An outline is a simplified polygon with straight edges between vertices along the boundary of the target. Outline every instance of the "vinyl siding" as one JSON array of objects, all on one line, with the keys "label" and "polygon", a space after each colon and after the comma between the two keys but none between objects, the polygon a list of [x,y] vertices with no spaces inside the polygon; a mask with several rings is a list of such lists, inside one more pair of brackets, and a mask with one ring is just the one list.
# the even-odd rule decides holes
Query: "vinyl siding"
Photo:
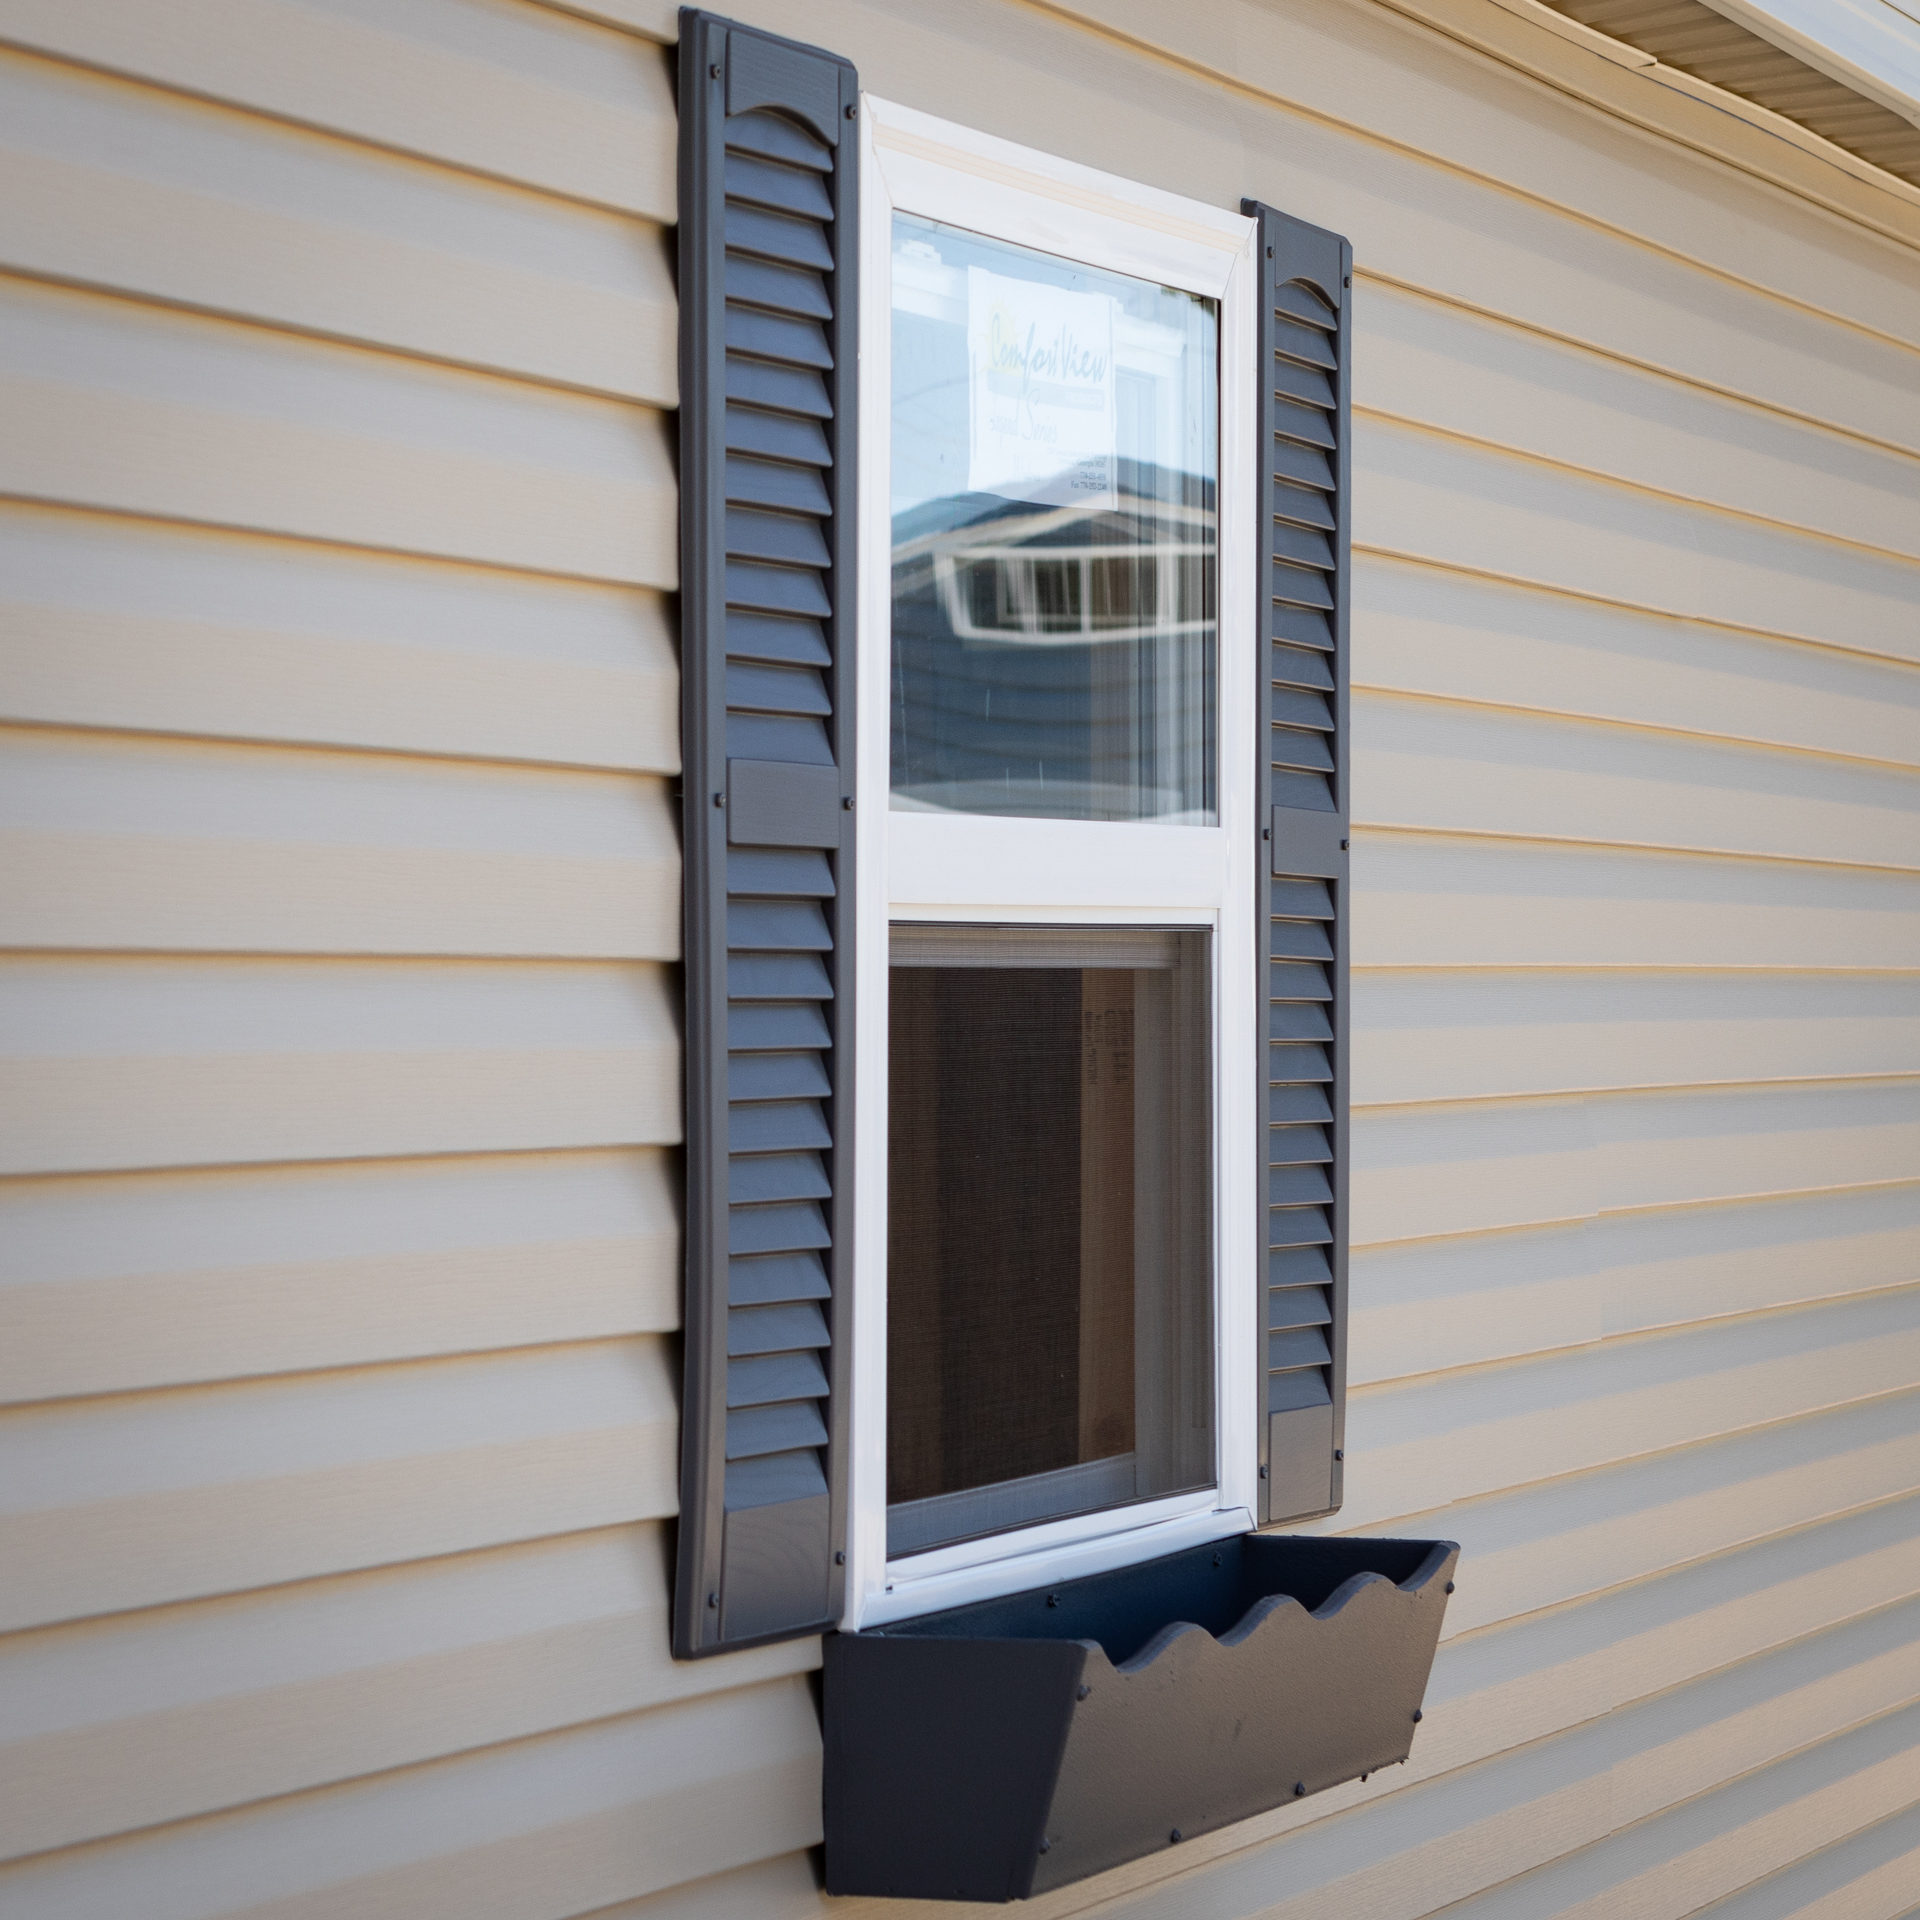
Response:
[{"label": "vinyl siding", "polygon": [[[0,1777],[0,1909],[26,1916],[688,1920],[821,1914],[813,1642],[676,1666],[665,1651],[677,1429],[680,1085],[670,7],[505,0],[0,0]],[[1442,1533],[1464,1542],[1461,1575],[1412,1762],[1036,1902],[1036,1915],[1511,1920],[1547,1915],[1892,1920],[1920,1898],[1920,225],[1900,198],[1859,219],[1593,109],[1383,8],[1337,0],[742,4],[734,12],[851,55],[874,92],[1224,206],[1250,192],[1351,234],[1356,256],[1354,1312],[1344,1528]]]}]

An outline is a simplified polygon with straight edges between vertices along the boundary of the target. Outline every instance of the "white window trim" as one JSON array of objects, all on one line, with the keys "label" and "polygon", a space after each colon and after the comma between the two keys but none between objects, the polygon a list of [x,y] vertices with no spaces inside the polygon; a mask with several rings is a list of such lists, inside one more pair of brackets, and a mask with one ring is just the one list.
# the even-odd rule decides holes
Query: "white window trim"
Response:
[{"label": "white window trim", "polygon": [[[1255,971],[1257,648],[1255,437],[1256,223],[864,95],[861,114],[860,631],[856,844],[855,1231],[845,1627],[857,1628],[1134,1562],[1250,1528],[1257,1505],[1259,997]],[[888,938],[892,919],[1043,921],[1065,915],[1080,923],[1206,926],[1214,936],[1217,1485],[1213,1490],[1053,1522],[888,1563],[886,1548]],[[889,810],[891,225],[900,209],[1220,301],[1217,827],[931,816]]]}]

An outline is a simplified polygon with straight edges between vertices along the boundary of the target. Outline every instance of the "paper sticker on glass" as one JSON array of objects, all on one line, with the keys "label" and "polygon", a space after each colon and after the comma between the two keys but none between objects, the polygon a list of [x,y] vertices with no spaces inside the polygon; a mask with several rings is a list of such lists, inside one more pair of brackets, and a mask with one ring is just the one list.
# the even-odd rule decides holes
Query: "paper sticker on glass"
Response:
[{"label": "paper sticker on glass", "polygon": [[1151,282],[1091,268],[910,215],[894,215],[892,270],[892,806],[925,811],[1204,824],[1215,822],[1216,492],[1218,453],[1217,303]]}]

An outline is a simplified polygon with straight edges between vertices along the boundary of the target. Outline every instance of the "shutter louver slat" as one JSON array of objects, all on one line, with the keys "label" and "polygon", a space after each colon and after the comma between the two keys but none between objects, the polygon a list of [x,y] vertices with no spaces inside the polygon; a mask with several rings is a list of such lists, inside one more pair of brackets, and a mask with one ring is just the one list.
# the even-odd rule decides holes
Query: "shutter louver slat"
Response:
[{"label": "shutter louver slat", "polygon": [[852,761],[856,151],[842,131],[859,98],[853,69],[836,57],[690,10],[681,15],[682,629],[685,700],[688,1035],[686,1404],[674,1643],[681,1658],[822,1630],[838,1618],[843,1583],[845,1310],[851,1212],[845,1137],[852,1081],[838,1041],[851,1033],[850,820],[843,808]]},{"label": "shutter louver slat", "polygon": [[1268,1096],[1264,1146],[1267,1298],[1261,1455],[1262,1524],[1309,1517],[1340,1506],[1345,1381],[1348,1031],[1347,557],[1349,540],[1350,250],[1341,238],[1251,201],[1241,209],[1259,220],[1264,281],[1260,333],[1261,433],[1260,509],[1267,597],[1264,613],[1271,671],[1265,739],[1268,858],[1262,861]]},{"label": "shutter louver slat", "polygon": [[805,1400],[768,1406],[741,1409],[729,1414],[727,1425],[727,1456],[729,1461],[826,1445],[828,1436],[816,1402]]}]

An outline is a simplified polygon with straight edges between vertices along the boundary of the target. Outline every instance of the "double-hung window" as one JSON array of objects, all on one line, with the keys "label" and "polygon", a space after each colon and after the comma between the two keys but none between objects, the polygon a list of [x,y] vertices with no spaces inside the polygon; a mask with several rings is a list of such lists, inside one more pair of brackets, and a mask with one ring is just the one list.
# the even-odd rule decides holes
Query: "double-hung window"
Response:
[{"label": "double-hung window", "polygon": [[863,113],[860,582],[857,1089],[848,1621],[866,1624],[1253,1524],[1253,1378],[1244,1361],[1254,1314],[1254,901],[1253,220],[1164,196],[869,98]]},{"label": "double-hung window", "polygon": [[690,10],[681,38],[681,439],[688,1083],[686,1368],[675,1650],[686,1656],[829,1627],[865,1628],[1119,1567],[1339,1505],[1344,1294],[1346,251],[1342,241],[1247,202],[1238,212],[1165,193],[864,95],[846,60]]}]

